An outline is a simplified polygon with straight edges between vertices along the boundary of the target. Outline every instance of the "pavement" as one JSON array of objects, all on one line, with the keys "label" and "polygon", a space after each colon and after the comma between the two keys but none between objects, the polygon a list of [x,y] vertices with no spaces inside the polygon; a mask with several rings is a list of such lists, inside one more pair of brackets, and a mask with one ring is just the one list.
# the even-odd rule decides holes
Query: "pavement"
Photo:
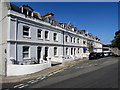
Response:
[{"label": "pavement", "polygon": [[84,59],[86,60],[79,60],[69,61],[62,64],[53,66],[49,68],[43,70],[35,73],[26,75],[14,76],[6,76],[8,77],[2,76],[0,74],[0,78],[2,78],[2,82],[0,79],[0,83],[13,83],[22,81],[31,79],[45,77],[56,73],[66,69],[74,66],[82,62],[86,62],[89,60]]}]

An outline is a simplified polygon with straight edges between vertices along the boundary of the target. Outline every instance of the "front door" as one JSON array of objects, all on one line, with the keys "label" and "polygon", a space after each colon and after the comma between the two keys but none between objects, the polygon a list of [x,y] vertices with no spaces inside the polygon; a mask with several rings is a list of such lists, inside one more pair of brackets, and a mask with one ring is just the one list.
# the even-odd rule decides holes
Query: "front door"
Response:
[{"label": "front door", "polygon": [[41,47],[38,47],[37,50],[37,57],[38,63],[39,63],[41,56]]},{"label": "front door", "polygon": [[48,47],[45,47],[45,60],[47,60],[48,54]]}]

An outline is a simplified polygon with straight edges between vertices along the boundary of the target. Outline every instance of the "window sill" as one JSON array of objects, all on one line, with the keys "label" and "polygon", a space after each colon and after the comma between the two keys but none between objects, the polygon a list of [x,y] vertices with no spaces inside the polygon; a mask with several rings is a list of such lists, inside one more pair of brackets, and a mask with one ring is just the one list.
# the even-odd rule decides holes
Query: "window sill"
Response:
[{"label": "window sill", "polygon": [[49,39],[45,39],[45,41],[49,41]]},{"label": "window sill", "polygon": [[54,42],[58,42],[58,40],[54,40]]},{"label": "window sill", "polygon": [[23,60],[31,60],[31,58],[23,58]]},{"label": "window sill", "polygon": [[27,36],[23,36],[23,38],[31,39],[31,37]]},{"label": "window sill", "polygon": [[58,57],[58,55],[54,55],[54,57]]},{"label": "window sill", "polygon": [[38,40],[44,40],[42,38],[38,38]]}]

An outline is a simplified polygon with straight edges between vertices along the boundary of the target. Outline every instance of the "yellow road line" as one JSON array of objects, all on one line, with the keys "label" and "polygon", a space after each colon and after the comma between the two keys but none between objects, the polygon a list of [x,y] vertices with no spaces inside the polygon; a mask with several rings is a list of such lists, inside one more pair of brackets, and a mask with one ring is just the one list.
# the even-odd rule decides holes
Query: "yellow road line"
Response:
[{"label": "yellow road line", "polygon": [[[75,66],[76,64],[80,64],[79,63],[84,61],[84,60],[77,63],[69,65],[63,68],[61,68],[57,70],[50,72],[46,73],[48,74],[39,75],[31,77],[26,78],[19,80],[7,81],[0,81],[0,83],[13,83],[18,82],[29,79],[34,79],[39,77],[46,76],[55,72],[59,71],[60,70],[64,70],[71,67]],[[85,61],[86,61],[86,60],[85,59]]]}]

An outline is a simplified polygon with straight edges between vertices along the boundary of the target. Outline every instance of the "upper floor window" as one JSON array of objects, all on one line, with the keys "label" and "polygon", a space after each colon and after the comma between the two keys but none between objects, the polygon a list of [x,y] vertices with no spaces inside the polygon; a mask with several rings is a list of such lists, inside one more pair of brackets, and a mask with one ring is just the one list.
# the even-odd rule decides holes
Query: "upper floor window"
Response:
[{"label": "upper floor window", "polygon": [[68,36],[66,36],[65,39],[66,42],[68,42]]},{"label": "upper floor window", "polygon": [[83,41],[83,44],[86,44],[86,41]]},{"label": "upper floor window", "polygon": [[73,39],[71,36],[71,41],[72,43],[72,39]]},{"label": "upper floor window", "polygon": [[33,10],[30,6],[26,5],[24,5],[20,8],[22,13],[26,15],[31,16],[33,12]]},{"label": "upper floor window", "polygon": [[28,16],[32,16],[32,12],[30,11],[28,11]]},{"label": "upper floor window", "polygon": [[50,20],[51,25],[54,25],[54,20]]},{"label": "upper floor window", "polygon": [[77,43],[79,43],[79,37],[77,40]]},{"label": "upper floor window", "polygon": [[54,56],[57,55],[57,47],[54,47]]},{"label": "upper floor window", "polygon": [[49,24],[51,21],[51,20],[48,16],[47,21]]},{"label": "upper floor window", "polygon": [[23,58],[29,58],[29,46],[23,46]]},{"label": "upper floor window", "polygon": [[79,39],[79,43],[81,43],[81,39]]},{"label": "upper floor window", "polygon": [[53,36],[55,37],[53,37],[55,42],[56,40],[57,42],[57,32],[56,34],[55,32]]},{"label": "upper floor window", "polygon": [[38,29],[38,38],[42,38],[42,34],[41,36],[42,33],[42,30]]},{"label": "upper floor window", "polygon": [[48,31],[45,31],[45,39],[48,39]]},{"label": "upper floor window", "polygon": [[75,37],[74,39],[74,44],[75,42]]},{"label": "upper floor window", "polygon": [[25,9],[23,9],[23,12],[26,16],[27,14],[27,10]]},{"label": "upper floor window", "polygon": [[23,26],[23,36],[25,37],[29,37],[30,36],[29,31],[30,33],[29,28],[28,26]]}]

